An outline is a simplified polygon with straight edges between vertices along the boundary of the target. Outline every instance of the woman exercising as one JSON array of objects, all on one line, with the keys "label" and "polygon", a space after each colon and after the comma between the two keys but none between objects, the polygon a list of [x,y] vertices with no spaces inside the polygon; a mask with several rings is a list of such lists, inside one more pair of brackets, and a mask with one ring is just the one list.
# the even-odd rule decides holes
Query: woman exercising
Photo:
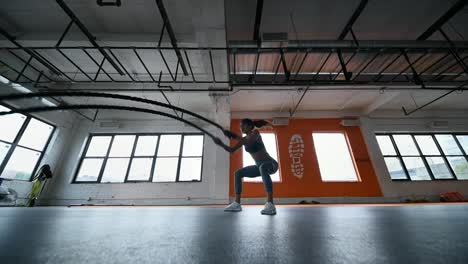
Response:
[{"label": "woman exercising", "polygon": [[228,152],[233,153],[244,145],[246,151],[250,153],[252,157],[255,161],[256,165],[248,166],[238,170],[235,173],[235,201],[225,208],[225,211],[234,212],[238,212],[242,210],[240,203],[242,188],[242,177],[253,177],[262,176],[262,178],[267,196],[267,202],[264,208],[261,212],[263,214],[272,215],[276,214],[276,209],[273,203],[273,185],[270,175],[274,173],[278,170],[278,164],[267,152],[259,132],[256,128],[260,128],[270,123],[264,120],[253,121],[250,119],[243,119],[241,122],[241,131],[247,135],[244,138],[234,134],[229,134],[229,136],[239,141],[232,147],[225,146],[221,144]]}]

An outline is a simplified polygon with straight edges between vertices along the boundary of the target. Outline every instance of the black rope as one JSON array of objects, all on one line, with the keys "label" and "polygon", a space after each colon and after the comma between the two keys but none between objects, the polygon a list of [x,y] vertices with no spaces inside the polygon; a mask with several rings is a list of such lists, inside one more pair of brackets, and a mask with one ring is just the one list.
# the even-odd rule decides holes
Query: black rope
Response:
[{"label": "black rope", "polygon": [[0,112],[0,116],[2,116],[17,113],[29,113],[44,112],[64,110],[79,109],[106,109],[125,110],[129,111],[149,113],[167,117],[180,121],[197,129],[207,135],[218,145],[224,148],[229,148],[229,146],[225,145],[220,139],[206,130],[191,122],[182,118],[164,112],[153,110],[135,107],[124,106],[106,105],[82,104],[76,105],[63,105],[55,107],[51,106],[32,107],[28,108],[18,109],[13,109],[7,112]]},{"label": "black rope", "polygon": [[173,105],[164,103],[157,101],[131,96],[115,94],[106,93],[86,92],[72,92],[55,91],[51,92],[40,92],[21,94],[9,94],[0,96],[0,100],[15,100],[31,98],[42,97],[62,96],[63,97],[100,97],[118,99],[134,101],[151,104],[179,111],[193,116],[213,125],[223,131],[224,135],[231,138],[237,136],[236,134],[229,130],[225,129],[217,123],[202,116],[190,111]]}]

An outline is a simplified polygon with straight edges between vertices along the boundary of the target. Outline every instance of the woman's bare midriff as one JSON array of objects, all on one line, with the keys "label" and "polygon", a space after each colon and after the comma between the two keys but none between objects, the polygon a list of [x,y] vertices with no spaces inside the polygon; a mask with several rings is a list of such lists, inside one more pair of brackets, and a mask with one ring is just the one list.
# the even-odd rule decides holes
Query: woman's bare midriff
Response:
[{"label": "woman's bare midriff", "polygon": [[263,149],[259,151],[254,153],[250,153],[252,157],[255,161],[262,161],[267,160],[271,158],[269,154],[267,153],[265,149]]}]

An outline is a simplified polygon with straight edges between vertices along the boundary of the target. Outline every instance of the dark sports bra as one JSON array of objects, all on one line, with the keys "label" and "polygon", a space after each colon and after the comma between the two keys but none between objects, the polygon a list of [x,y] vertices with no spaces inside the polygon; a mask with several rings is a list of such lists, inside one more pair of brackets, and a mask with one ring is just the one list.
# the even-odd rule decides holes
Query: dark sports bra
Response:
[{"label": "dark sports bra", "polygon": [[257,139],[256,139],[254,143],[248,145],[244,145],[246,151],[250,153],[255,153],[263,149],[265,149],[265,147],[260,134],[259,134]]}]

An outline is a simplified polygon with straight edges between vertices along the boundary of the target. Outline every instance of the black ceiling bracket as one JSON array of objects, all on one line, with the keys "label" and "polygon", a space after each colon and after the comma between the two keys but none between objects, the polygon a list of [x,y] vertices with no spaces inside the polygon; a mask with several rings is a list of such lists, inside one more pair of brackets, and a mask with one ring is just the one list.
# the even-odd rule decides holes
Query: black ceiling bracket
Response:
[{"label": "black ceiling bracket", "polygon": [[257,44],[260,48],[261,44],[260,29],[262,16],[263,6],[264,1],[262,0],[257,0],[256,12],[254,28],[253,39]]},{"label": "black ceiling bracket", "polygon": [[422,88],[425,88],[425,84],[424,83],[415,69],[413,64],[410,59],[405,50],[402,50],[403,55],[408,64],[411,69],[413,76],[413,82],[418,85],[421,85]]},{"label": "black ceiling bracket", "polygon": [[94,40],[96,39],[88,30],[84,25],[76,16],[71,9],[67,6],[63,0],[56,0],[56,1],[62,9],[78,27],[88,39],[94,47],[98,49],[101,53],[114,68],[120,75],[125,75],[125,74],[112,59],[103,48],[99,46],[99,44]]},{"label": "black ceiling bracket", "polygon": [[181,68],[185,76],[188,76],[188,72],[184,62],[179,48],[178,47],[177,40],[175,36],[175,34],[171,25],[169,21],[169,18],[163,3],[162,0],[155,0],[162,18],[164,22],[167,32],[170,38],[173,49],[177,57],[181,64]]},{"label": "black ceiling bracket", "polygon": [[57,75],[61,75],[62,74],[49,63],[44,60],[35,53],[28,48],[24,47],[16,41],[16,38],[12,36],[2,28],[0,26],[0,34],[4,36],[6,38],[16,46],[27,53],[38,61],[46,67],[52,72]]},{"label": "black ceiling bracket", "polygon": [[346,64],[344,61],[341,49],[337,49],[337,52],[339,59],[343,74],[344,74],[346,80],[349,81],[350,81],[352,75],[351,73],[347,71]]}]

